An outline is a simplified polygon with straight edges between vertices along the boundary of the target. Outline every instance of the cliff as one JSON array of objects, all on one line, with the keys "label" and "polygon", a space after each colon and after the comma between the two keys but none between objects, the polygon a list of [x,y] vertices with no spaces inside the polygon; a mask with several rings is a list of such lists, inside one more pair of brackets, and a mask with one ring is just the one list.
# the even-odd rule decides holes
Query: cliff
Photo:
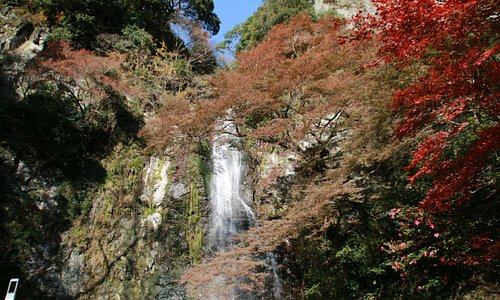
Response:
[{"label": "cliff", "polygon": [[[314,11],[288,17],[289,10],[275,11],[279,1],[260,12],[263,22],[280,19],[251,47],[238,53],[235,65],[213,72],[215,61],[202,26],[183,20],[191,39],[169,38],[175,47],[156,39],[167,35],[112,19],[92,24],[86,21],[100,14],[72,17],[69,11],[51,12],[52,5],[36,8],[35,3],[0,5],[0,213],[0,282],[3,290],[11,277],[22,279],[17,299],[225,299],[451,299],[479,297],[493,300],[498,294],[498,244],[495,237],[498,229],[498,169],[493,143],[497,121],[494,116],[492,73],[482,64],[496,65],[495,47],[465,54],[478,56],[460,75],[476,68],[485,105],[478,107],[460,102],[435,111],[439,101],[418,113],[433,97],[408,101],[436,86],[420,86],[435,62],[426,55],[406,64],[377,60],[382,52],[401,48],[382,47],[376,39],[348,43],[366,33],[333,17],[351,19],[358,11],[374,14],[374,6],[368,1],[314,1]],[[443,191],[438,202],[452,199],[437,212],[424,206],[429,191]],[[446,190],[447,185],[469,177],[474,189]],[[442,102],[457,98],[454,90]],[[459,80],[466,85],[475,80]],[[436,123],[423,122],[438,117]]]}]

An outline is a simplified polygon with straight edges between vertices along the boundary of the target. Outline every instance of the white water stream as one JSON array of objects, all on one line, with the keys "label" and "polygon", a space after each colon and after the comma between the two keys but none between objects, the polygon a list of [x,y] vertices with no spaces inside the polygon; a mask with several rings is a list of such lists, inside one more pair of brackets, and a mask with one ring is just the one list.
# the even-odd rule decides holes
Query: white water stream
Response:
[{"label": "white water stream", "polygon": [[[209,242],[210,248],[214,251],[222,251],[227,250],[235,236],[249,229],[249,227],[256,225],[256,218],[249,204],[248,190],[245,190],[243,181],[246,173],[246,168],[242,151],[240,149],[242,145],[241,139],[237,135],[237,127],[230,121],[224,121],[218,129],[223,129],[224,133],[221,133],[215,136],[212,145],[212,153],[213,169],[210,195],[212,210],[212,223]],[[277,264],[275,254],[270,253],[265,256],[264,262],[266,266],[266,271],[271,275],[272,295],[275,299],[280,299],[282,287],[281,281],[277,273]],[[231,299],[253,299],[254,297],[247,294],[244,296],[234,292]]]},{"label": "white water stream", "polygon": [[255,216],[248,203],[248,196],[245,195],[243,188],[242,180],[245,174],[245,167],[242,153],[239,149],[241,142],[240,138],[236,136],[236,127],[229,121],[225,121],[222,126],[227,133],[218,134],[214,139],[212,146],[213,171],[211,185],[212,223],[210,238],[210,245],[212,250],[217,251],[226,249],[233,237],[242,232],[248,230],[249,227],[255,225]]}]

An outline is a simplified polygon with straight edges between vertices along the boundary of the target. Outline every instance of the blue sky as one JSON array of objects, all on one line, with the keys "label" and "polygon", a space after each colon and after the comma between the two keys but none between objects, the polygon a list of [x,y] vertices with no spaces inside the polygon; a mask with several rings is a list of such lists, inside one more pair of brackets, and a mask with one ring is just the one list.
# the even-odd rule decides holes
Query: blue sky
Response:
[{"label": "blue sky", "polygon": [[221,20],[221,25],[220,32],[210,40],[213,44],[217,44],[223,41],[224,35],[227,31],[231,30],[236,25],[244,21],[262,4],[262,0],[214,0],[215,12]]}]

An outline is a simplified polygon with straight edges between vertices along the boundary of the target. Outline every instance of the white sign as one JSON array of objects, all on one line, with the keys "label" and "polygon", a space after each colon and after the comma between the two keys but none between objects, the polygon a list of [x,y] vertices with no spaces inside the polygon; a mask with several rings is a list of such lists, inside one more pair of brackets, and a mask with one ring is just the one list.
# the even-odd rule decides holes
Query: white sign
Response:
[{"label": "white sign", "polygon": [[10,280],[6,296],[5,295],[5,300],[14,300],[15,298],[19,282],[19,280],[18,278],[14,278]]}]

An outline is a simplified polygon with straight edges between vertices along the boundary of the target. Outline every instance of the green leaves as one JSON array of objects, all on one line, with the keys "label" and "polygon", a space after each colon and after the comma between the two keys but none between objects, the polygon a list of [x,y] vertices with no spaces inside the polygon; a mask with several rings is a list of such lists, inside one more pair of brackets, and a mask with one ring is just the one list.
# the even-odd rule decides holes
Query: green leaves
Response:
[{"label": "green leaves", "polygon": [[218,33],[220,26],[220,20],[214,12],[213,0],[182,0],[178,1],[150,0],[139,1],[133,0],[114,0],[110,1],[96,0],[87,0],[83,1],[73,0],[38,0],[33,6],[34,10],[42,11],[47,15],[55,30],[54,38],[70,38],[74,45],[83,48],[91,48],[96,35],[100,33],[118,34],[130,28],[143,28],[146,33],[151,35],[156,42],[166,41],[171,47],[175,41],[174,36],[170,28],[170,24],[176,17],[186,18],[201,24],[205,29],[214,34]]},{"label": "green leaves", "polygon": [[257,11],[243,23],[238,25],[230,31],[225,34],[225,40],[219,47],[237,52],[251,48],[264,39],[264,38],[272,27],[278,24],[285,23],[293,16],[305,11],[312,13],[312,6],[310,1],[300,0],[267,0],[263,6],[259,7]]},{"label": "green leaves", "polygon": [[214,35],[218,33],[220,28],[220,20],[217,15],[213,12],[214,8],[213,0],[191,0],[187,1],[186,10],[187,14],[189,14],[192,18],[200,21],[204,26],[204,28]]}]

